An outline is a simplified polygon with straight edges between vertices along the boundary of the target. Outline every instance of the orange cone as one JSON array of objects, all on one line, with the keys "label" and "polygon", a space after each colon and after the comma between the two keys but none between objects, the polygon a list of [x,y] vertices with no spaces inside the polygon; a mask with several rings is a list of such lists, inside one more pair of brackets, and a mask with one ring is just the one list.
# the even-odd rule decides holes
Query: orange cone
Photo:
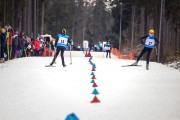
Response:
[{"label": "orange cone", "polygon": [[134,60],[134,56],[132,52],[129,54],[129,59],[132,60]]},{"label": "orange cone", "polygon": [[88,57],[87,52],[86,50],[85,57]]},{"label": "orange cone", "polygon": [[93,99],[91,102],[92,103],[99,103],[100,101],[95,95]]},{"label": "orange cone", "polygon": [[91,57],[91,54],[89,50],[87,56],[87,57]]}]

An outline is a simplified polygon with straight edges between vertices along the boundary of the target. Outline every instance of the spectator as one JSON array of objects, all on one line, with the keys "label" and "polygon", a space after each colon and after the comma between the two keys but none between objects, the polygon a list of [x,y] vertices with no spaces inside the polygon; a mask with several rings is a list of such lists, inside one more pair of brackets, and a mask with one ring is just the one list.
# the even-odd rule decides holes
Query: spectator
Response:
[{"label": "spectator", "polygon": [[17,46],[18,53],[17,57],[20,58],[22,57],[24,48],[25,41],[24,38],[24,33],[22,32],[20,32],[20,34],[18,38],[18,48]]},{"label": "spectator", "polygon": [[106,54],[106,58],[108,58],[108,54],[109,54],[109,58],[111,58],[111,51],[112,47],[110,43],[111,42],[107,42],[105,45]]},{"label": "spectator", "polygon": [[34,54],[35,56],[39,56],[40,54],[39,55],[40,49],[40,42],[38,38],[34,41]]},{"label": "spectator", "polygon": [[11,56],[12,50],[12,40],[13,38],[12,37],[14,36],[14,32],[12,28],[11,27],[7,29],[8,38],[7,35],[5,36],[7,37],[6,40],[6,49],[5,49],[7,56],[8,61],[9,60]]},{"label": "spectator", "polygon": [[40,38],[40,53],[39,51],[40,56],[42,56],[44,51],[44,45],[45,45],[43,40],[44,39]]},{"label": "spectator", "polygon": [[0,63],[4,63],[5,62],[4,55],[5,44],[6,38],[6,32],[4,28],[2,28],[1,31],[0,38],[1,46],[1,50]]},{"label": "spectator", "polygon": [[18,44],[18,34],[19,34],[18,30],[15,30],[15,34],[12,39],[12,53],[11,57],[13,60],[16,56],[16,52]]}]

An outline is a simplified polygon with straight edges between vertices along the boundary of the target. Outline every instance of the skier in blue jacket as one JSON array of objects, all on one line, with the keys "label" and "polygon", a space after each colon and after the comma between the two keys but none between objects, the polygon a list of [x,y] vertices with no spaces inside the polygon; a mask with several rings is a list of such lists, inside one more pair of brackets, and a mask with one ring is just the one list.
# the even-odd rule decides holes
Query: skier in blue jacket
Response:
[{"label": "skier in blue jacket", "polygon": [[144,46],[144,49],[142,50],[140,54],[137,58],[136,62],[131,65],[137,65],[138,63],[138,62],[144,54],[146,52],[147,52],[147,56],[146,60],[147,58],[146,65],[146,69],[149,70],[149,61],[150,55],[152,51],[153,48],[158,45],[159,42],[158,41],[154,36],[154,30],[151,29],[149,32],[149,35],[147,35],[143,37],[141,37],[141,44],[145,45]]},{"label": "skier in blue jacket", "polygon": [[64,52],[68,43],[72,44],[71,43],[71,41],[68,35],[66,35],[66,31],[67,30],[63,29],[61,34],[58,34],[56,41],[55,40],[55,45],[57,49],[56,48],[56,52],[52,62],[50,63],[51,67],[54,63],[56,59],[60,52],[61,52],[61,58],[63,67],[67,67],[66,66],[64,59]]}]

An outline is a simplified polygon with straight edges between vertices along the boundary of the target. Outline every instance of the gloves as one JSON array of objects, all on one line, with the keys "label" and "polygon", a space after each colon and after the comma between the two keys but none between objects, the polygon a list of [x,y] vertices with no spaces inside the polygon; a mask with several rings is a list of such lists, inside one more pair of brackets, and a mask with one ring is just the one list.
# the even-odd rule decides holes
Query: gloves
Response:
[{"label": "gloves", "polygon": [[141,44],[144,45],[144,41],[142,40],[141,39]]}]

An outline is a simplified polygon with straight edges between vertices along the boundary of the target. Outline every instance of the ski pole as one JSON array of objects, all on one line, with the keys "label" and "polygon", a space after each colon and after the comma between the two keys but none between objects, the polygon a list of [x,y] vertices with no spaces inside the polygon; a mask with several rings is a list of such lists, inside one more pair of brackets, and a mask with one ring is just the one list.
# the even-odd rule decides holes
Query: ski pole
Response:
[{"label": "ski pole", "polygon": [[70,46],[70,64],[72,64],[72,60],[71,51],[71,44]]},{"label": "ski pole", "polygon": [[135,47],[139,47],[143,44],[140,44]]},{"label": "ski pole", "polygon": [[155,47],[156,55],[158,55],[157,47]]}]

